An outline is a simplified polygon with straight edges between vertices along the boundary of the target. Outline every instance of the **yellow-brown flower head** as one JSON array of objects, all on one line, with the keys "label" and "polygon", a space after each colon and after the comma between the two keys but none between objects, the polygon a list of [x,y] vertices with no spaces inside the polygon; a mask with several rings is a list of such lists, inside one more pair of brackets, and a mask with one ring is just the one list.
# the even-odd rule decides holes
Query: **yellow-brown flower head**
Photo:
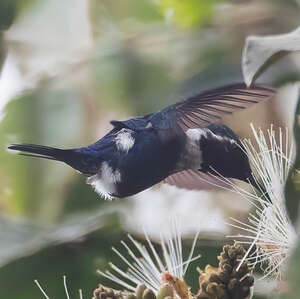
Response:
[{"label": "yellow-brown flower head", "polygon": [[200,288],[196,298],[201,299],[207,298],[221,299],[242,299],[247,298],[250,294],[250,290],[254,283],[254,278],[251,274],[250,269],[247,262],[243,262],[240,266],[240,261],[246,252],[241,245],[225,245],[221,254],[218,256],[219,264],[218,268],[207,265],[204,271],[200,270],[199,281]]}]

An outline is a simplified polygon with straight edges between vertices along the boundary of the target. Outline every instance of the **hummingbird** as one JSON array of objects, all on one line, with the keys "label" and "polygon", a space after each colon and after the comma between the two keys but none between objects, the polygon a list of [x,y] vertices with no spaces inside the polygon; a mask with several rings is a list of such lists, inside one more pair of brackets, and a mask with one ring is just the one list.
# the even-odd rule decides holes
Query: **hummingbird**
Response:
[{"label": "hummingbird", "polygon": [[134,195],[158,183],[162,182],[188,189],[206,189],[207,183],[214,182],[214,178],[221,176],[230,179],[237,179],[251,184],[261,190],[260,186],[253,177],[248,158],[238,137],[229,127],[222,123],[222,116],[244,109],[254,104],[272,97],[276,91],[272,88],[256,85],[247,88],[245,84],[240,83],[225,86],[200,93],[169,106],[157,112],[132,118],[124,121],[111,120],[113,128],[102,138],[89,146],[67,149],[31,144],[12,144],[8,148],[27,156],[49,159],[64,162],[87,177],[87,183],[91,185],[97,193],[106,198],[116,197],[122,198]]}]

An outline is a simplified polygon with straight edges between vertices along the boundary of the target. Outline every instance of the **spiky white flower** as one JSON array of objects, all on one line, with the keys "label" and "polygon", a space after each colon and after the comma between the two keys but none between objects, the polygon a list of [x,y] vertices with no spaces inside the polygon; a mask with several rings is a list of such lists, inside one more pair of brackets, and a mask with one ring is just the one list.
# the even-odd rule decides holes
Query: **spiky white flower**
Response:
[{"label": "spiky white flower", "polygon": [[[35,283],[38,287],[42,293],[43,295],[46,299],[50,299],[50,298],[39,283],[38,280],[33,281],[35,282]],[[65,294],[67,298],[68,299],[70,299],[69,291],[68,290],[66,280],[66,276],[63,276],[63,280],[64,286]],[[83,296],[81,288],[79,291],[79,299],[83,299]]]},{"label": "spiky white flower", "polygon": [[[148,235],[145,231],[145,238],[147,243],[147,247],[141,244],[130,235],[128,237],[132,244],[133,250],[123,241],[120,242],[125,248],[129,256],[125,256],[116,249],[112,248],[113,250],[128,267],[126,272],[122,270],[117,266],[111,263],[110,266],[113,272],[108,271],[104,272],[98,270],[98,273],[107,278],[133,292],[137,286],[143,284],[154,292],[157,293],[162,284],[162,277],[166,272],[179,279],[183,279],[190,262],[200,257],[201,256],[192,257],[198,236],[197,233],[195,237],[188,257],[186,261],[183,261],[182,244],[181,233],[177,222],[173,221],[171,227],[169,235],[161,235],[160,242],[163,257],[161,257],[150,240]],[[137,251],[139,256],[137,256],[133,251]]]},{"label": "spiky white flower", "polygon": [[230,225],[244,231],[244,234],[230,237],[237,239],[239,244],[248,244],[249,248],[241,262],[248,261],[254,266],[259,263],[262,267],[264,271],[264,277],[272,275],[280,279],[285,272],[286,262],[296,242],[297,236],[286,211],[284,189],[288,175],[293,163],[294,150],[293,143],[289,138],[287,128],[284,135],[280,128],[277,137],[272,127],[268,130],[267,139],[260,128],[257,132],[251,124],[252,131],[257,145],[253,145],[249,139],[242,142],[254,171],[254,176],[256,181],[260,181],[267,194],[258,195],[258,191],[253,189],[253,193],[248,192],[240,187],[227,181],[234,189],[234,191],[239,193],[253,204],[255,208],[255,212],[249,214],[249,223],[245,223],[235,219],[231,219],[235,222]]}]

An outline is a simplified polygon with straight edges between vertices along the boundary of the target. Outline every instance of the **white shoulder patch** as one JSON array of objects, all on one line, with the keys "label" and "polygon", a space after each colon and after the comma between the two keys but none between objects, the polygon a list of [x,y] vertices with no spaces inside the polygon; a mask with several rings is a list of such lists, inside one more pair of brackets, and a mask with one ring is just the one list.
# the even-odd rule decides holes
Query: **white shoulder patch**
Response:
[{"label": "white shoulder patch", "polygon": [[100,195],[104,197],[106,199],[112,199],[111,194],[114,194],[116,191],[116,183],[121,182],[121,174],[119,170],[115,170],[114,172],[107,162],[103,162],[99,173],[92,176],[87,179],[87,183],[93,186],[94,190]]},{"label": "white shoulder patch", "polygon": [[130,132],[126,129],[122,129],[117,135],[115,139],[116,145],[118,150],[124,151],[124,152],[128,153],[128,152],[133,146],[135,142],[135,140],[132,136]]}]

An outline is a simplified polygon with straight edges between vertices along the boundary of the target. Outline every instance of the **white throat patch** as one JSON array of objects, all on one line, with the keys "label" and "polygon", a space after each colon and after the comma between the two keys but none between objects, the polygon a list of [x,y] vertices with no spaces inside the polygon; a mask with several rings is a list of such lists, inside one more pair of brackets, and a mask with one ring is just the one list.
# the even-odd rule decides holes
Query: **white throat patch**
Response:
[{"label": "white throat patch", "polygon": [[100,172],[92,176],[87,179],[87,183],[93,186],[94,190],[100,195],[106,199],[112,199],[111,194],[117,193],[116,192],[116,184],[121,181],[121,174],[119,170],[115,170],[114,172],[107,162],[103,162],[101,166],[101,168]]},{"label": "white throat patch", "polygon": [[194,141],[199,141],[202,136],[205,136],[205,138],[207,134],[207,130],[198,128],[193,128],[195,129],[188,129],[186,132],[186,136],[187,134],[188,138]]},{"label": "white throat patch", "polygon": [[186,134],[190,140],[194,141],[198,141],[200,140],[202,136],[207,137],[208,132],[212,137],[222,142],[223,141],[228,141],[231,143],[235,143],[237,142],[233,139],[229,137],[225,136],[221,136],[217,135],[210,130],[211,129],[206,128],[200,129],[202,128],[197,128],[193,129],[188,129],[186,132]]},{"label": "white throat patch", "polygon": [[116,145],[118,150],[124,151],[124,152],[128,153],[128,152],[133,146],[135,142],[135,140],[132,136],[128,129],[122,129],[117,135],[115,139]]}]

